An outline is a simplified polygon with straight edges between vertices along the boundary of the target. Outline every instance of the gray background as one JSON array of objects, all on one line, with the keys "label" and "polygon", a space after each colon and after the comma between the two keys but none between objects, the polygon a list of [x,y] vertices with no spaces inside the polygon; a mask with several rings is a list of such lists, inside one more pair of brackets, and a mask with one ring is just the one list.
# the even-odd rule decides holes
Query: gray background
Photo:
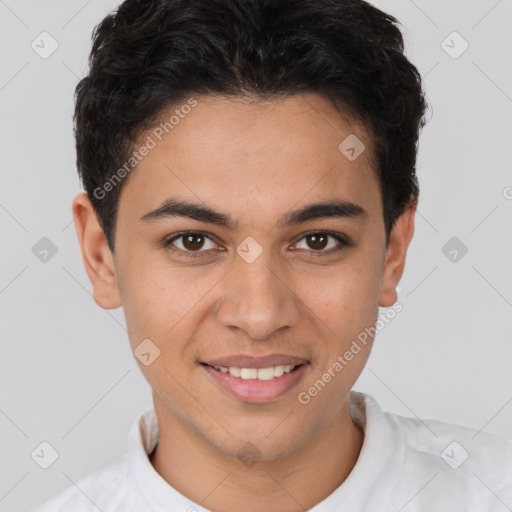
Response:
[{"label": "gray background", "polygon": [[[0,511],[25,509],[38,503],[124,452],[128,429],[135,417],[152,405],[149,386],[140,373],[129,347],[122,310],[104,311],[94,303],[72,222],[71,200],[81,190],[76,172],[71,120],[74,86],[85,71],[92,29],[118,2],[113,0],[31,1],[0,0],[0,64],[1,152],[0,222],[2,237],[0,276]],[[433,114],[421,137],[418,168],[421,194],[415,232],[399,292],[403,310],[379,335],[371,358],[355,388],[373,395],[384,409],[403,415],[430,418],[469,426],[512,438],[512,266],[512,168],[511,164],[512,98],[512,0],[451,1],[395,0],[372,2],[403,22],[408,55],[422,73]],[[42,441],[48,441],[60,455],[48,469],[41,469],[30,456]],[[30,47],[43,30],[49,32],[60,47],[45,60]],[[42,237],[49,237],[58,253],[42,263],[31,250]],[[469,249],[454,262],[444,245],[454,236]],[[453,31],[458,31],[470,46],[460,57],[452,57],[464,47]]]}]

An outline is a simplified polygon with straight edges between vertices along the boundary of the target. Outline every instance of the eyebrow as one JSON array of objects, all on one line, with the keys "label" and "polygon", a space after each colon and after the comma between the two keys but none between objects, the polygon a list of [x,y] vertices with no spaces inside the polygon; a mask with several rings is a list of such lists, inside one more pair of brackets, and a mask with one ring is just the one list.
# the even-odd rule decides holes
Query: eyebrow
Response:
[{"label": "eyebrow", "polygon": [[[279,220],[278,225],[282,227],[292,227],[308,221],[329,218],[343,218],[361,221],[368,221],[369,216],[366,210],[358,204],[349,201],[337,199],[308,205],[301,208],[287,213]],[[147,213],[140,218],[145,222],[175,217],[184,217],[233,230],[238,227],[238,223],[230,215],[216,211],[206,206],[188,201],[184,201],[174,198],[169,198],[156,209]]]}]

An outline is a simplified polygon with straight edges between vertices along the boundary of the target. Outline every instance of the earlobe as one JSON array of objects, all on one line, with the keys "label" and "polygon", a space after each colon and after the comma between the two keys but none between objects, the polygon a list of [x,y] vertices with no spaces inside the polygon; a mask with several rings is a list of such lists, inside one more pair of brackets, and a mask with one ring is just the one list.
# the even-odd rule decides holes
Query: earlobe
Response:
[{"label": "earlobe", "polygon": [[121,299],[119,294],[113,255],[108,246],[106,238],[100,225],[95,211],[86,193],[84,192],[75,197],[72,204],[72,209],[76,231],[82,254],[84,266],[93,287],[93,295],[97,304],[104,309],[113,309],[122,306]]},{"label": "earlobe", "polygon": [[411,198],[411,201],[406,209],[396,221],[391,231],[384,265],[379,302],[379,306],[384,307],[391,307],[398,299],[396,288],[403,274],[407,252],[409,245],[414,233],[414,219],[417,206],[417,201]]}]

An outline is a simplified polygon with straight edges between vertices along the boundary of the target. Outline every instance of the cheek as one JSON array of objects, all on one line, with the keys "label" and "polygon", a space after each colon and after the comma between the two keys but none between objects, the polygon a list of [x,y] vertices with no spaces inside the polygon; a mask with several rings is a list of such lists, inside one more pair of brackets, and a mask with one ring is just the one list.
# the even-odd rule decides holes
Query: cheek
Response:
[{"label": "cheek", "polygon": [[173,311],[176,306],[182,303],[171,299],[175,283],[167,277],[164,269],[158,267],[148,258],[137,257],[137,253],[132,248],[132,252],[121,253],[126,256],[118,261],[117,270],[118,285],[130,338],[132,345],[136,345],[141,340],[147,338],[157,340],[166,323],[167,329],[171,328],[174,315]]},{"label": "cheek", "polygon": [[363,329],[370,323],[374,323],[378,314],[379,284],[378,266],[373,261],[358,257],[349,262],[334,269],[320,278],[318,276],[313,280],[301,278],[301,289],[306,302],[320,319],[335,333],[342,335],[343,340],[349,335],[357,334],[359,329]]},{"label": "cheek", "polygon": [[146,338],[152,339],[163,350],[169,347],[170,341],[174,351],[179,351],[179,340],[186,340],[191,335],[190,328],[199,325],[208,296],[221,276],[214,272],[200,272],[192,268],[172,268],[168,265],[157,263],[150,264],[148,258],[145,263],[132,260],[131,264],[120,265],[120,277],[122,284],[120,291],[130,338],[133,345]]}]

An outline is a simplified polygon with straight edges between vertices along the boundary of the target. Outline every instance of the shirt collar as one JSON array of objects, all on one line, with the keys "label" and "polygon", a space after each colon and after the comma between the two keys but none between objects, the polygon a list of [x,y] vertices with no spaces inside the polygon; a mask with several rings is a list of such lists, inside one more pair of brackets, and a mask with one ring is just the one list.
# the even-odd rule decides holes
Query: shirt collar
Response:
[{"label": "shirt collar", "polygon": [[[375,497],[379,504],[374,510],[380,510],[387,500],[392,490],[389,486],[389,481],[386,477],[387,485],[382,480],[383,473],[390,477],[399,470],[404,454],[404,444],[397,434],[375,400],[369,395],[353,391],[350,394],[350,412],[354,422],[362,428],[365,434],[361,451],[355,466],[343,484],[321,502],[311,509],[311,512],[324,512],[337,510],[341,507],[360,507],[370,504]],[[145,507],[153,512],[167,512],[171,506],[175,510],[194,510],[198,512],[209,512],[177,491],[160,476],[151,464],[149,457],[159,441],[159,429],[157,417],[154,408],[150,408],[136,418],[131,427],[128,438],[128,450],[127,454],[128,472],[131,487],[137,490],[139,496]]]},{"label": "shirt collar", "polygon": [[167,483],[154,468],[150,461],[149,456],[159,441],[159,430],[157,417],[154,408],[150,408],[140,415],[133,423],[129,431],[127,460],[128,466],[128,474],[131,479],[130,485],[137,490],[139,496],[145,507],[153,512],[167,512],[171,510],[194,510],[198,512],[210,512],[184,496]]},{"label": "shirt collar", "polygon": [[321,502],[314,506],[309,512],[329,512],[351,510],[371,510],[375,512],[389,510],[388,506],[394,488],[389,482],[396,482],[404,461],[405,444],[401,434],[392,421],[389,413],[384,413],[374,398],[365,393],[350,391],[350,413],[355,423],[364,430],[364,440],[358,459],[353,469],[343,483]]}]

